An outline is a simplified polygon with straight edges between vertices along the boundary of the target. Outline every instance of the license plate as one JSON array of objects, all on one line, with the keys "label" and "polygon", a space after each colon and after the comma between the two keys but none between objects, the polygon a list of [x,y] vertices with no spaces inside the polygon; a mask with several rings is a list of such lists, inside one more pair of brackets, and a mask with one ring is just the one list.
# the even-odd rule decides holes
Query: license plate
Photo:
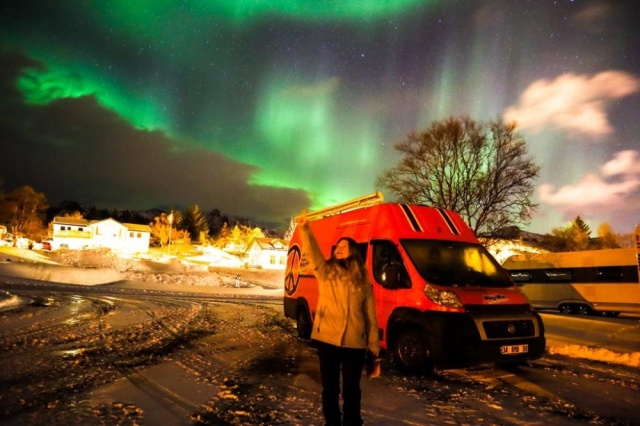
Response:
[{"label": "license plate", "polygon": [[528,346],[527,344],[523,344],[521,345],[511,345],[501,346],[500,349],[500,353],[503,355],[518,354],[527,353],[528,351]]}]

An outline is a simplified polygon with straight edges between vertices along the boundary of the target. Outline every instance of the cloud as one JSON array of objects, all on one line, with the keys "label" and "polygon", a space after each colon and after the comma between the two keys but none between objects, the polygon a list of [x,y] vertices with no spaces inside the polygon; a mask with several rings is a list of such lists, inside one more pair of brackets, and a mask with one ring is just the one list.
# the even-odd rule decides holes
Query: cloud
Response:
[{"label": "cloud", "polygon": [[540,202],[551,206],[562,213],[565,219],[571,219],[578,215],[585,216],[607,216],[615,218],[626,212],[635,212],[640,211],[640,152],[632,150],[617,152],[612,159],[604,164],[600,169],[600,173],[593,173],[585,175],[577,184],[564,186],[556,189],[554,185],[548,183],[540,186],[538,190],[538,195]]},{"label": "cloud", "polygon": [[539,131],[546,127],[553,126],[575,134],[599,137],[609,134],[613,131],[606,113],[607,105],[616,100],[637,93],[640,89],[640,79],[624,72],[616,71],[607,71],[595,75],[591,77],[583,75],[569,74],[562,75],[551,81],[543,79],[534,82],[523,92],[518,106],[510,106],[505,112],[503,117],[506,122],[516,121],[520,128]]},{"label": "cloud", "polygon": [[629,176],[640,176],[640,156],[638,152],[631,150],[626,150],[614,154],[614,158],[606,163],[602,168],[603,175],[608,176],[614,176],[618,175]]}]

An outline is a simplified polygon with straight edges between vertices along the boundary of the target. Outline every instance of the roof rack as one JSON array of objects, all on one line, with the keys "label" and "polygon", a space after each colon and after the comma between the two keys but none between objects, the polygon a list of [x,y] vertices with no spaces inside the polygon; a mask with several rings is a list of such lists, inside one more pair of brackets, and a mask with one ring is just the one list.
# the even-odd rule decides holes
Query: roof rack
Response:
[{"label": "roof rack", "polygon": [[[319,210],[307,214],[305,218],[309,221],[319,219],[328,216],[341,213],[382,203],[383,201],[383,194],[378,191],[372,194],[354,199]],[[300,217],[298,216],[296,220]]]}]

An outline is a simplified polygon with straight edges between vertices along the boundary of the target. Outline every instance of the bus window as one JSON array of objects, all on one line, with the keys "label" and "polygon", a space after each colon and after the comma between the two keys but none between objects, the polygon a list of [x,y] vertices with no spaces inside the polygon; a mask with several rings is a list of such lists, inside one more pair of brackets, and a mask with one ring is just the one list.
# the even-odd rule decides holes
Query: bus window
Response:
[{"label": "bus window", "polygon": [[526,271],[509,271],[510,275],[514,282],[519,283],[526,283],[531,281],[532,277],[531,273]]},{"label": "bus window", "polygon": [[569,269],[557,269],[555,270],[547,270],[546,273],[547,280],[551,282],[569,282],[573,281],[573,271]]},{"label": "bus window", "polygon": [[623,276],[622,272],[622,268],[617,266],[612,267],[602,267],[598,268],[597,276],[599,281],[621,281]]}]

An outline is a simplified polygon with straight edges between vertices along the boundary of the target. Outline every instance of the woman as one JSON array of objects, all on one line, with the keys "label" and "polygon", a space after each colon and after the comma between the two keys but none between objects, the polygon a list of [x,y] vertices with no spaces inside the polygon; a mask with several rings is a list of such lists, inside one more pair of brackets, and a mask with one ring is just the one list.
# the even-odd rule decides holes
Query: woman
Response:
[{"label": "woman", "polygon": [[[377,360],[380,349],[377,321],[372,288],[365,265],[356,248],[355,241],[349,238],[341,238],[335,246],[329,259],[324,257],[303,212],[298,221],[301,231],[303,250],[313,265],[319,288],[319,297],[311,337],[317,344],[323,390],[322,394],[323,412],[327,425],[362,425],[360,380],[365,362],[365,357],[367,349]],[[342,374],[342,388],[343,410],[342,423],[339,401],[341,372]]]}]

